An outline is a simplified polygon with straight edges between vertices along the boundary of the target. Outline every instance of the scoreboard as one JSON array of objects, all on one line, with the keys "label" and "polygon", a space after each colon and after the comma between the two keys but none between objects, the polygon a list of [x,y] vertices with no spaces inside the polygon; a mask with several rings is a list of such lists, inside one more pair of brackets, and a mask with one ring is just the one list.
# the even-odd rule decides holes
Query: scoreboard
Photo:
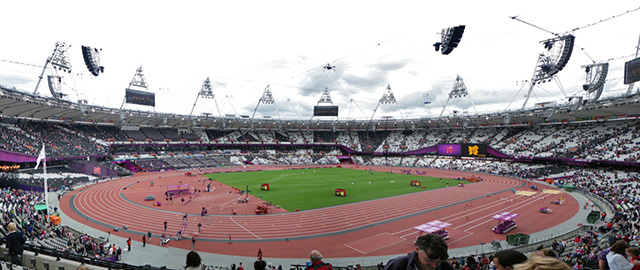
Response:
[{"label": "scoreboard", "polygon": [[487,144],[439,144],[438,147],[438,155],[445,156],[453,156],[474,157],[483,157],[487,156]]},{"label": "scoreboard", "polygon": [[314,112],[313,116],[338,116],[338,106],[314,106]]}]

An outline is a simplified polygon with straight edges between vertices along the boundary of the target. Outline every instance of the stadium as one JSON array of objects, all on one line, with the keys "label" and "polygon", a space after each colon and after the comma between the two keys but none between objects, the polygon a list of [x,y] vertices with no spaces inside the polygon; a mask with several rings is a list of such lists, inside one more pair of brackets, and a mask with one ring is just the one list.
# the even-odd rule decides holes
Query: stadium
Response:
[{"label": "stadium", "polygon": [[[258,257],[274,269],[306,267],[310,250],[319,250],[335,269],[381,269],[388,260],[415,250],[414,242],[417,236],[433,232],[447,238],[451,265],[462,270],[461,258],[473,269],[490,269],[490,264],[480,262],[499,250],[516,249],[529,255],[541,246],[552,249],[562,261],[588,269],[598,269],[597,253],[620,238],[637,247],[640,239],[638,185],[640,164],[640,92],[634,83],[640,80],[639,42],[634,54],[583,65],[569,64],[578,50],[576,35],[596,22],[563,34],[554,34],[539,42],[533,76],[519,86],[517,96],[528,88],[520,109],[477,112],[472,92],[460,75],[441,93],[442,113],[433,115],[410,115],[390,85],[368,106],[375,109],[363,118],[344,117],[345,108],[359,103],[354,95],[346,105],[335,106],[330,89],[343,66],[355,66],[358,62],[333,61],[305,71],[303,76],[318,76],[327,87],[314,90],[321,95],[309,118],[276,116],[283,106],[267,113],[258,108],[274,106],[279,84],[268,85],[257,97],[256,107],[240,113],[226,111],[216,99],[217,83],[206,77],[188,114],[154,110],[161,93],[150,88],[143,67],[136,68],[119,108],[71,98],[83,80],[96,82],[111,70],[101,64],[102,49],[86,46],[79,49],[58,41],[42,67],[15,60],[0,59],[5,64],[38,70],[24,75],[37,82],[33,91],[0,75],[0,158],[4,236],[8,222],[15,222],[26,236],[25,253],[20,259],[24,269],[70,269],[84,263],[95,269],[180,269],[189,250],[197,251],[207,269],[234,269],[237,263],[250,267]],[[438,57],[449,57],[463,52],[469,28],[464,25],[443,25],[434,45]],[[577,93],[558,100],[539,98],[570,69],[580,70],[583,83],[565,87]],[[214,102],[215,109],[198,114],[203,102]],[[614,15],[611,20],[631,16],[636,9]],[[82,55],[80,65],[70,63],[73,52]],[[3,248],[5,265],[16,268]],[[437,102],[425,95],[419,105]],[[511,20],[538,27],[515,16]],[[91,75],[78,75],[80,68]]]}]

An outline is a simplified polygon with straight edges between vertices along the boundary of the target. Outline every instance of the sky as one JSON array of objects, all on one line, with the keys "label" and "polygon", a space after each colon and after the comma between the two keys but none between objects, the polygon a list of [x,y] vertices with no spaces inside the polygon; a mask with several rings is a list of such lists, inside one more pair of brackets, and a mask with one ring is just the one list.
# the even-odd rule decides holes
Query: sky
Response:
[{"label": "sky", "polygon": [[[82,98],[91,104],[115,108],[182,114],[233,114],[286,119],[297,118],[310,119],[323,91],[327,89],[334,105],[339,106],[339,119],[410,118],[452,115],[455,111],[471,114],[518,110],[523,106],[538,55],[545,52],[541,41],[554,38],[553,33],[575,35],[576,41],[571,59],[554,81],[536,85],[526,107],[542,102],[566,103],[569,96],[584,96],[585,71],[581,66],[608,61],[610,66],[603,97],[624,95],[629,87],[623,83],[624,62],[634,59],[640,33],[640,1],[466,1],[204,1],[4,1],[0,3],[3,23],[0,46],[0,84],[30,93],[34,90],[43,66],[58,42],[70,43],[68,54],[73,72],[64,74],[62,91],[72,102]],[[141,65],[150,92],[156,93],[156,107],[123,104],[125,90]],[[460,45],[447,55],[436,52],[432,44],[440,41],[441,30],[458,25],[466,26]],[[80,49],[82,45],[102,49],[100,56],[104,72],[95,78],[85,68]],[[469,94],[465,97],[448,99],[457,75],[462,78]],[[207,76],[211,80],[215,99],[196,98]],[[389,85],[397,101],[394,105],[378,103]],[[266,86],[271,89],[276,104],[258,104]],[[38,95],[51,96],[44,79],[38,89]],[[322,68],[328,64],[336,67],[329,71]],[[44,75],[53,75],[56,71],[47,69]]]}]

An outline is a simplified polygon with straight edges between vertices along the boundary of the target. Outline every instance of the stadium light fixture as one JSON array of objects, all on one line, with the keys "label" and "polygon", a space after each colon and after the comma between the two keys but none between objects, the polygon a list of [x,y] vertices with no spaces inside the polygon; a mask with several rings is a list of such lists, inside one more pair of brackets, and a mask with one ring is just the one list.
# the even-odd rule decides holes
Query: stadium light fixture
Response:
[{"label": "stadium light fixture", "polygon": [[465,29],[465,25],[456,26],[442,30],[441,35],[441,41],[437,42],[433,45],[436,51],[441,51],[442,54],[447,55],[453,51],[453,49],[457,47],[461,39]]},{"label": "stadium light fixture", "polygon": [[608,73],[609,65],[608,63],[600,63],[584,66],[586,73],[586,81],[583,86],[583,90],[587,92],[585,97],[588,102],[596,102],[601,95],[603,91],[605,81]]},{"label": "stadium light fixture", "polygon": [[100,66],[100,53],[103,49],[92,48],[88,46],[81,46],[84,61],[87,68],[91,73],[92,75],[97,76],[101,73],[105,72],[104,71],[104,66]]},{"label": "stadium light fixture", "polygon": [[534,74],[531,81],[530,87],[524,103],[523,102],[522,110],[526,107],[527,103],[535,85],[552,81],[550,80],[566,66],[570,58],[574,47],[575,39],[574,35],[565,35],[546,40],[539,42],[543,44],[544,49],[543,53],[539,54]]}]

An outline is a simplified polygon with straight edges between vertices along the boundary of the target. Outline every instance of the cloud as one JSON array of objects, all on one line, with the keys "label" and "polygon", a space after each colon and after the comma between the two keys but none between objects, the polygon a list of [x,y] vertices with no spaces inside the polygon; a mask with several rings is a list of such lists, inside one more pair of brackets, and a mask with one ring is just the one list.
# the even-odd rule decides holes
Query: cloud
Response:
[{"label": "cloud", "polygon": [[370,64],[361,66],[354,64],[336,65],[330,69],[323,68],[322,71],[313,70],[305,74],[301,81],[301,85],[297,93],[302,96],[316,96],[320,97],[321,92],[326,88],[330,91],[339,91],[339,94],[345,96],[352,96],[361,93],[370,93],[379,91],[379,88],[385,87],[389,82],[389,73],[401,70],[406,67],[410,60],[406,59],[397,59],[391,62],[386,62]]}]

